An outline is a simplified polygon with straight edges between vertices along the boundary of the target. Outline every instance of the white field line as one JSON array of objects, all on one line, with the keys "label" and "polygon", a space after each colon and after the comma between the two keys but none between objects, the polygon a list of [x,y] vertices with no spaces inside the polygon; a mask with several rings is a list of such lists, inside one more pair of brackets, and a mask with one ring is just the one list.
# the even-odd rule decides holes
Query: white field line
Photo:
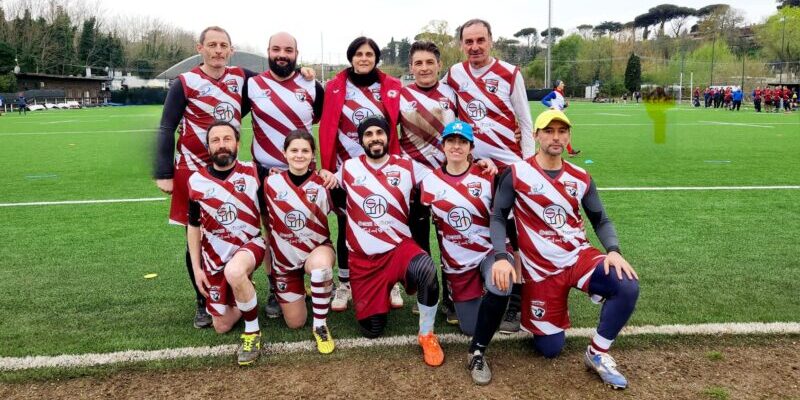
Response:
[{"label": "white field line", "polygon": [[[800,185],[787,185],[783,186],[701,186],[695,187],[691,186],[663,187],[621,187],[597,188],[601,191],[703,191],[726,190],[800,190]],[[0,207],[40,206],[63,205],[93,204],[106,203],[120,203],[149,202],[166,200],[166,197],[155,197],[151,198],[114,199],[92,200],[51,201],[37,202],[9,203],[0,203]]]},{"label": "white field line", "polygon": [[145,198],[123,199],[88,200],[61,201],[39,202],[15,203],[0,203],[0,207],[34,206],[64,205],[87,204],[114,203],[148,202],[161,201],[168,199],[165,197],[156,197],[154,198]]},{"label": "white field line", "polygon": [[632,116],[628,114],[608,113],[601,113],[597,112],[599,113],[594,113],[594,115],[612,116],[623,117],[628,117]]},{"label": "white field line", "polygon": [[715,125],[732,126],[744,126],[748,127],[767,128],[774,128],[774,127],[767,124],[763,124],[741,123],[729,122],[711,121],[697,121],[703,123],[707,123]]},{"label": "white field line", "polygon": [[[94,353],[75,355],[12,357],[0,357],[0,370],[8,371],[41,368],[72,368],[105,365],[117,363],[168,360],[190,357],[233,356],[237,345],[220,345],[211,347],[189,347],[147,351],[133,350],[109,353]],[[800,334],[800,322],[775,322],[773,323],[727,323],[684,325],[636,326],[627,327],[620,333],[624,336],[653,335],[707,335]],[[358,338],[336,340],[336,346],[340,349],[344,349],[416,345],[418,338],[414,335],[401,336],[372,339]],[[271,354],[284,354],[305,351],[312,352],[316,351],[314,341],[271,343],[263,345],[263,352]],[[468,344],[471,338],[460,334],[443,334],[438,336],[442,343]],[[596,331],[592,328],[569,329],[566,336],[591,338]],[[510,335],[496,335],[494,341],[516,340],[527,337],[526,332]]]},{"label": "white field line", "polygon": [[83,131],[73,131],[51,132],[7,132],[0,133],[0,137],[5,136],[15,136],[38,135],[49,135],[72,134],[86,134],[97,133],[101,134],[108,133],[129,133],[152,132],[154,135],[157,130],[156,127],[152,129],[122,130],[105,130]]}]

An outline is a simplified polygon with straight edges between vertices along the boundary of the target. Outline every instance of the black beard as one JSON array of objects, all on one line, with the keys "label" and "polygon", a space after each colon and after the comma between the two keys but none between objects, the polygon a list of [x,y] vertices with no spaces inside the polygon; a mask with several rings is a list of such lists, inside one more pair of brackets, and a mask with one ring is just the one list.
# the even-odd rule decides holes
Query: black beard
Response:
[{"label": "black beard", "polygon": [[227,167],[234,163],[236,161],[238,153],[237,151],[231,151],[227,149],[220,149],[210,156],[214,165],[222,168]]},{"label": "black beard", "polygon": [[[271,72],[282,78],[285,78],[290,76],[294,71],[296,66],[296,60],[290,60],[284,57],[277,57],[279,58],[271,59],[273,58],[268,59],[268,64]],[[281,66],[276,62],[279,60],[288,62],[286,66]]]},{"label": "black beard", "polygon": [[371,145],[375,142],[368,144],[368,146],[364,147],[365,152],[368,157],[374,159],[379,159],[383,157],[387,154],[387,149],[386,144],[382,145],[381,150],[377,153],[370,150]]}]

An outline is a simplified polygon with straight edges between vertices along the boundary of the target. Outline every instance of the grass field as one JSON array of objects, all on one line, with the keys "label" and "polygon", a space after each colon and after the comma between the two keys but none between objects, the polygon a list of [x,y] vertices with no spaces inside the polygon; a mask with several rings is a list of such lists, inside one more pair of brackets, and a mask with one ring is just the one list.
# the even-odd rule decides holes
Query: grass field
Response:
[{"label": "grass field", "polygon": [[[154,134],[160,117],[160,107],[131,107],[82,110],[57,110],[0,117],[4,175],[0,176],[0,349],[0,358],[167,348],[236,343],[236,333],[217,335],[210,330],[197,331],[190,325],[195,305],[183,261],[183,229],[166,225],[169,201],[25,206],[10,203],[54,201],[152,198],[163,197],[150,178]],[[651,120],[642,105],[606,105],[575,103],[567,112],[574,124],[573,142],[583,153],[573,161],[591,172],[621,239],[622,251],[641,276],[641,298],[630,325],[688,324],[712,322],[749,322],[800,321],[800,263],[797,256],[800,228],[800,191],[795,189],[634,191],[603,188],[780,186],[800,184],[800,114],[769,114],[678,108],[667,111],[666,142],[656,144]],[[592,327],[596,322],[599,308],[575,292],[570,307],[574,327]],[[309,329],[289,331],[282,322],[261,318],[267,341],[310,340]],[[415,334],[417,318],[410,314],[410,298],[405,309],[391,313],[387,335]],[[335,338],[357,337],[353,313],[332,314],[329,323]],[[249,160],[250,120],[246,118],[241,157]],[[260,299],[264,299],[265,277],[260,270],[255,274]],[[437,332],[455,332],[439,320]],[[534,116],[542,109],[538,103],[531,103]],[[143,280],[146,273],[158,273],[157,279]]]}]

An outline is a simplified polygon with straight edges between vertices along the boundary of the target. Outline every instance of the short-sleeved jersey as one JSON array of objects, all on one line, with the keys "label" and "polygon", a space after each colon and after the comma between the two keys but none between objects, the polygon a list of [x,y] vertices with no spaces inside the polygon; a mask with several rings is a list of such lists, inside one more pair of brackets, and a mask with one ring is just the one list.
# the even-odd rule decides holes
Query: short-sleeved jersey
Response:
[{"label": "short-sleeved jersey", "polygon": [[295,130],[312,131],[312,124],[315,118],[313,107],[316,96],[316,81],[308,81],[298,73],[293,78],[282,81],[275,80],[268,71],[250,78],[248,82],[248,96],[252,106],[252,122],[254,138],[251,147],[253,159],[266,169],[276,167],[285,171],[288,167],[283,151],[284,142],[289,133]]},{"label": "short-sleeved jersey", "polygon": [[215,274],[223,270],[226,264],[240,247],[253,240],[266,250],[266,244],[261,236],[260,213],[258,197],[259,179],[254,165],[249,162],[238,162],[234,169],[224,181],[214,177],[204,168],[193,173],[189,179],[189,198],[200,205],[200,216],[202,237],[201,242],[201,255],[204,269],[211,274]]},{"label": "short-sleeved jersey", "polygon": [[495,60],[484,74],[478,77],[472,76],[468,62],[463,62],[452,66],[448,72],[447,83],[455,90],[458,97],[458,118],[471,123],[474,129],[475,143],[473,155],[478,158],[488,158],[494,161],[501,170],[512,163],[522,160],[521,146],[516,142],[514,133],[518,128],[511,100],[515,79],[519,71],[517,67],[500,60]]},{"label": "short-sleeved jersey", "polygon": [[355,85],[347,79],[346,88],[345,101],[339,122],[337,131],[338,139],[336,152],[337,156],[337,170],[347,160],[364,154],[364,150],[358,139],[357,128],[361,121],[371,116],[376,115],[386,117],[385,109],[382,103],[380,93],[381,85],[378,81],[368,87],[362,88]]},{"label": "short-sleeved jersey", "polygon": [[490,212],[493,195],[493,177],[483,173],[480,167],[473,165],[469,171],[459,178],[448,176],[441,168],[428,175],[420,184],[421,203],[430,206],[439,239],[444,271],[449,274],[459,274],[478,267],[480,263],[492,250],[490,235]]},{"label": "short-sleeved jersey", "polygon": [[583,219],[580,213],[581,202],[590,185],[591,179],[589,174],[579,167],[566,161],[562,170],[556,178],[551,178],[541,168],[533,156],[528,159],[512,164],[513,187],[516,195],[513,210],[515,217],[521,261],[523,266],[535,281],[541,281],[549,276],[558,274],[577,263],[579,251],[591,246],[587,238]]},{"label": "short-sleeved jersey", "polygon": [[388,161],[382,166],[376,169],[367,163],[366,154],[346,161],[337,174],[347,194],[346,211],[348,226],[346,237],[346,243],[349,250],[365,256],[383,254],[393,249],[404,239],[411,238],[411,233],[408,224],[410,197],[411,191],[424,177],[430,173],[429,169],[414,161],[397,155],[390,155]]},{"label": "short-sleeved jersey", "polygon": [[403,154],[429,168],[436,169],[440,167],[445,160],[440,141],[441,133],[447,124],[455,120],[456,107],[456,94],[447,84],[439,83],[433,88],[426,90],[419,89],[416,84],[412,83],[401,90],[400,102],[399,131],[399,142]]},{"label": "short-sleeved jersey", "polygon": [[303,268],[308,255],[318,246],[330,242],[330,236],[327,217],[332,208],[330,194],[323,184],[322,178],[314,172],[298,187],[292,182],[288,171],[267,177],[264,186],[265,203],[267,208],[270,234],[270,246],[273,262],[272,267],[280,273]]},{"label": "short-sleeved jersey", "polygon": [[178,76],[181,82],[187,102],[179,128],[180,135],[177,144],[176,169],[202,170],[211,160],[207,150],[207,127],[216,121],[225,121],[230,123],[238,129],[241,123],[242,91],[245,81],[245,73],[243,69],[238,67],[226,67],[225,73],[218,79],[214,79],[205,74],[199,66]]}]

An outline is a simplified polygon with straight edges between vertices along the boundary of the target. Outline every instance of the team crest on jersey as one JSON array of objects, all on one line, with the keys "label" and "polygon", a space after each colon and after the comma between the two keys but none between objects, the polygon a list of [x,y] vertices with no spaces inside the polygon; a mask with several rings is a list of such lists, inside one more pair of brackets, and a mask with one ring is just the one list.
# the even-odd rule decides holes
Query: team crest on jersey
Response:
[{"label": "team crest on jersey", "polygon": [[219,301],[221,297],[220,293],[219,288],[218,286],[211,286],[209,289],[209,296],[212,301],[217,302]]},{"label": "team crest on jersey", "polygon": [[462,207],[455,207],[448,212],[448,223],[455,229],[459,231],[463,231],[467,230],[471,227],[472,223],[472,217],[469,211]]},{"label": "team crest on jersey", "polygon": [[531,308],[531,312],[534,318],[538,320],[540,320],[545,316],[545,312],[546,312],[544,308],[538,306],[532,305]]},{"label": "team crest on jersey", "polygon": [[396,98],[398,95],[398,91],[396,90],[389,90],[387,93],[388,97],[391,98]]},{"label": "team crest on jersey", "polygon": [[399,186],[399,185],[401,181],[401,176],[399,171],[390,171],[386,173],[387,181],[390,185],[395,187]]},{"label": "team crest on jersey", "polygon": [[286,214],[284,218],[284,222],[289,229],[296,231],[303,229],[306,225],[307,218],[305,214],[300,211],[296,210],[292,210]]},{"label": "team crest on jersey", "polygon": [[282,281],[279,281],[275,283],[277,287],[281,292],[286,291],[287,287],[287,283]]},{"label": "team crest on jersey", "polygon": [[240,177],[233,182],[233,184],[235,191],[242,193],[246,190],[246,183],[244,178]]},{"label": "team crest on jersey", "polygon": [[230,203],[225,203],[216,210],[215,216],[216,221],[223,225],[228,225],[236,221],[238,216],[238,212],[236,206]]},{"label": "team crest on jersey", "polygon": [[318,195],[318,189],[316,188],[310,188],[305,190],[308,202],[315,203],[317,199]]},{"label": "team crest on jersey", "polygon": [[239,92],[239,88],[238,84],[235,79],[231,79],[224,82],[230,92],[237,93]]},{"label": "team crest on jersey", "polygon": [[376,101],[380,102],[381,100],[380,89],[375,88],[377,89],[371,89],[373,96],[373,97]]},{"label": "team crest on jersey", "polygon": [[498,88],[499,82],[497,79],[486,79],[485,82],[485,87],[488,92],[493,94],[497,92]]},{"label": "team crest on jersey", "polygon": [[450,107],[449,106],[450,102],[448,98],[445,98],[443,97],[438,100],[440,107],[444,110],[449,110]]},{"label": "team crest on jersey", "polygon": [[575,197],[577,196],[577,183],[574,181],[564,181],[565,190],[570,196]]},{"label": "team crest on jersey", "polygon": [[307,93],[305,89],[296,89],[294,93],[298,101],[303,102],[306,100]]},{"label": "team crest on jersey", "polygon": [[468,192],[474,197],[478,197],[481,195],[482,191],[482,186],[480,182],[471,182],[467,184]]}]

